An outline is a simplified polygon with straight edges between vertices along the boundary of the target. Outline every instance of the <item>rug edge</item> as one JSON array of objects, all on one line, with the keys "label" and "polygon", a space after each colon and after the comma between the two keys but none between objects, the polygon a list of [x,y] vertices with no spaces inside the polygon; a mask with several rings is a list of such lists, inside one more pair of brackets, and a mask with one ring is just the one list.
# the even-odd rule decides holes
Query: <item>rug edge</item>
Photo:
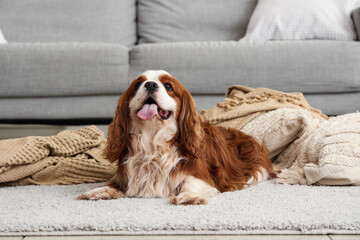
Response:
[{"label": "rug edge", "polygon": [[180,230],[166,231],[140,231],[136,232],[126,231],[85,231],[65,231],[43,232],[0,232],[0,237],[27,236],[106,236],[143,236],[147,235],[152,236],[161,235],[165,236],[178,235],[321,235],[334,234],[351,235],[360,234],[360,230],[346,230],[324,229],[316,229],[314,230],[301,231],[297,230],[254,230],[214,231],[184,231]]}]

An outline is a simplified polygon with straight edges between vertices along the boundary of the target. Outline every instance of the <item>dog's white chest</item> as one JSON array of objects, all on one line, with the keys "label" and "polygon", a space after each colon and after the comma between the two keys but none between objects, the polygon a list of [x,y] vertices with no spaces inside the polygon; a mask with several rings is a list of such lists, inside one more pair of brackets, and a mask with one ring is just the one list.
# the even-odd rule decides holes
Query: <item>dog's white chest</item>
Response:
[{"label": "dog's white chest", "polygon": [[174,157],[169,156],[169,154],[165,154],[161,157],[143,156],[139,158],[135,156],[128,159],[126,163],[128,175],[128,189],[126,195],[133,197],[166,197],[171,196],[174,187],[172,183],[173,182],[170,176],[171,172],[174,168],[177,161]]},{"label": "dog's white chest", "polygon": [[177,148],[165,142],[158,144],[144,144],[139,137],[132,142],[136,144],[134,154],[128,157],[127,161],[125,162],[127,171],[128,184],[128,188],[125,194],[132,197],[169,197],[176,187],[177,183],[170,177],[177,164],[181,159],[177,152]]}]

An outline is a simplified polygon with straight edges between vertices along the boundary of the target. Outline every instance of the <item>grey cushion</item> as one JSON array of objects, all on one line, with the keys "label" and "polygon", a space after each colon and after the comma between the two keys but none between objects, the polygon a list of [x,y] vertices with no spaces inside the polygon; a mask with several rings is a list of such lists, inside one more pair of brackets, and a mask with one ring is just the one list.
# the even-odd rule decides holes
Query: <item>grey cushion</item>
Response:
[{"label": "grey cushion", "polygon": [[87,42],[101,42],[118,43],[127,46],[135,45],[136,39],[136,1],[134,0],[31,0],[0,0],[0,27],[9,42],[59,42],[64,41]]},{"label": "grey cushion", "polygon": [[128,87],[128,48],[118,45],[111,44],[79,43],[10,43],[10,44],[0,44],[0,78],[1,82],[0,93],[0,97],[27,96],[59,96],[120,93]]},{"label": "grey cushion", "polygon": [[[21,119],[85,119],[90,118],[104,119],[113,117],[119,95],[109,95],[105,96],[89,96],[67,97],[32,98],[0,98],[0,120]],[[343,114],[360,110],[360,93],[329,94],[309,94],[305,95],[311,106],[321,109],[325,114],[334,115]],[[198,110],[207,109],[219,102],[224,102],[224,95],[193,95],[194,99],[196,103]]]},{"label": "grey cushion", "polygon": [[43,98],[39,97],[25,98],[2,98],[0,101],[0,120],[19,119],[17,120],[26,119],[40,120],[45,119],[55,120],[58,119],[74,119],[109,118],[113,117],[119,95],[115,95],[113,96],[89,96],[67,97],[51,97]]},{"label": "grey cushion", "polygon": [[[120,95],[93,96],[61,97],[55,97],[43,98],[39,97],[25,98],[1,98],[0,103],[0,120],[13,119],[76,119],[97,118],[104,119],[113,117],[118,99]],[[220,96],[215,95],[213,96],[194,96],[198,109],[207,109],[215,104],[224,100],[224,95]]]},{"label": "grey cushion", "polygon": [[138,31],[140,43],[168,42],[191,41],[229,40],[238,40],[244,36],[249,19],[256,4],[256,0],[194,0],[138,0]]},{"label": "grey cushion", "polygon": [[148,69],[164,69],[183,82],[186,87],[194,94],[219,94],[224,93],[227,87],[234,84],[240,84],[253,87],[266,87],[284,91],[299,91],[307,93],[332,92],[349,92],[360,91],[360,42],[325,41],[273,41],[261,42],[231,41],[225,42],[179,43],[145,44],[134,47],[130,51],[130,76],[133,78],[141,72]]},{"label": "grey cushion", "polygon": [[328,115],[332,115],[332,116],[350,113],[360,111],[360,92],[355,92],[353,93],[318,93],[320,94],[313,93],[305,94],[306,99],[312,107],[319,109],[324,113]]},{"label": "grey cushion", "polygon": [[357,9],[352,12],[352,17],[355,27],[355,28],[357,32],[358,40],[360,40],[360,8]]}]

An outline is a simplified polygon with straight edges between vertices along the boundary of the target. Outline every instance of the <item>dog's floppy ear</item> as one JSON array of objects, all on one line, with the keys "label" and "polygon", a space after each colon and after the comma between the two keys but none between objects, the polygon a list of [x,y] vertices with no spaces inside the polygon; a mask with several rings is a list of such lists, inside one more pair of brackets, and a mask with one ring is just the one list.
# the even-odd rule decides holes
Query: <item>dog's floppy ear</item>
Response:
[{"label": "dog's floppy ear", "polygon": [[179,133],[178,131],[177,139],[179,146],[180,150],[182,154],[191,158],[196,158],[201,150],[201,145],[202,137],[203,133],[199,117],[197,111],[195,103],[189,91],[184,88],[182,91],[181,104],[181,109],[177,119],[178,119]]},{"label": "dog's floppy ear", "polygon": [[131,92],[133,90],[133,86],[130,86],[128,90],[121,95],[118,101],[117,107],[115,112],[115,116],[112,122],[108,128],[108,136],[107,143],[105,148],[104,155],[110,162],[113,162],[119,159],[119,163],[123,163],[124,159],[129,152],[130,142],[130,137],[129,133],[131,126],[130,114],[129,107]]}]

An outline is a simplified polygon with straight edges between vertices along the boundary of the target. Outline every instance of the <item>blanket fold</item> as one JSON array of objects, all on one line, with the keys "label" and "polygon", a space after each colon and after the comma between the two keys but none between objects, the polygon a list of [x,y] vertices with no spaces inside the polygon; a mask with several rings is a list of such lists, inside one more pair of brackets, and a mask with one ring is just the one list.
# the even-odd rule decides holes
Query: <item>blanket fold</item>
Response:
[{"label": "blanket fold", "polygon": [[69,184],[106,181],[112,177],[116,170],[116,166],[102,157],[102,151],[106,140],[102,131],[93,126],[89,126],[76,130],[66,130],[61,132],[55,136],[39,137],[41,136],[31,136],[23,138],[4,140],[0,141],[0,183],[3,185],[17,185],[40,184],[44,185],[59,184]]},{"label": "blanket fold", "polygon": [[215,125],[234,128],[240,130],[244,125],[263,113],[281,108],[288,108],[305,109],[309,111],[313,117],[320,119],[329,119],[326,115],[322,114],[320,110],[310,107],[310,106],[304,97],[302,93],[298,92],[288,93],[265,88],[256,88],[256,89],[240,85],[230,86],[227,90],[225,102],[219,103],[208,110],[203,110],[199,113],[202,120],[206,120]]}]

